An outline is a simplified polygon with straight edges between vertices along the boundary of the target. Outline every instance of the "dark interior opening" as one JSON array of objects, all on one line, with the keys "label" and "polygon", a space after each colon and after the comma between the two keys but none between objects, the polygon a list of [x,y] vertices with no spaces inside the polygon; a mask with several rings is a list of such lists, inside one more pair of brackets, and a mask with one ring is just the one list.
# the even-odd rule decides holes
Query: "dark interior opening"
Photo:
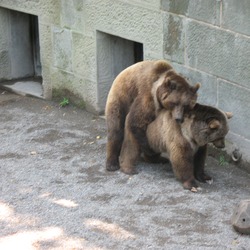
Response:
[{"label": "dark interior opening", "polygon": [[41,78],[41,68],[40,51],[39,32],[38,16],[30,15],[30,25],[31,43],[33,55],[34,69],[34,75],[36,76],[40,76]]},{"label": "dark interior opening", "polygon": [[25,93],[33,95],[42,96],[43,92],[42,87],[42,71],[40,55],[39,30],[39,23],[38,16],[3,8],[1,8],[1,14],[0,21],[5,21],[6,24],[1,35],[7,41],[0,46],[0,53],[4,54],[5,58],[4,64],[0,64],[0,86],[15,91],[13,92]]},{"label": "dark interior opening", "polygon": [[106,102],[107,96],[111,86],[115,78],[121,71],[135,63],[143,60],[143,44],[138,42],[129,40],[121,37],[98,31],[97,32],[97,62],[98,100],[100,108],[101,113],[104,109]]},{"label": "dark interior opening", "polygon": [[142,61],[143,61],[143,45],[142,43],[134,42],[134,62],[136,63]]}]

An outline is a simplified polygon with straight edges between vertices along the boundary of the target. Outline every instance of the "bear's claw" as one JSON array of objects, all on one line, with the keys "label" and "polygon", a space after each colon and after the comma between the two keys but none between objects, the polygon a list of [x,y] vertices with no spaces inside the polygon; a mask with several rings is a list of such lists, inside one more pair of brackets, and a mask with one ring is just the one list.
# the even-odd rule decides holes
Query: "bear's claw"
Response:
[{"label": "bear's claw", "polygon": [[106,165],[106,169],[109,171],[115,171],[120,169],[119,165]]}]

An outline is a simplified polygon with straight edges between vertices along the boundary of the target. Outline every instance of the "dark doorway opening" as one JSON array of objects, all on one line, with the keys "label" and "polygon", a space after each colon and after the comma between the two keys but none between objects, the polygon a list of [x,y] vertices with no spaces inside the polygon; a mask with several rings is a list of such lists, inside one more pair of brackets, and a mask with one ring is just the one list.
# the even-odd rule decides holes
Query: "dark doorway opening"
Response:
[{"label": "dark doorway opening", "polygon": [[113,81],[118,74],[124,69],[133,64],[143,60],[143,44],[135,41],[133,41],[116,36],[98,31],[97,34],[97,63],[98,97],[98,105],[100,109],[100,114],[104,111],[106,103],[107,96]]},{"label": "dark doorway opening", "polygon": [[[4,64],[0,66],[0,86],[22,94],[28,94],[42,97],[43,93],[42,86],[42,70],[40,56],[39,29],[39,25],[38,16],[12,10],[1,8],[1,13],[4,15],[0,18],[6,18],[8,21],[1,36],[7,37],[6,42],[0,46],[0,52],[4,53],[6,59]],[[1,67],[3,67],[4,71],[1,71]]]}]

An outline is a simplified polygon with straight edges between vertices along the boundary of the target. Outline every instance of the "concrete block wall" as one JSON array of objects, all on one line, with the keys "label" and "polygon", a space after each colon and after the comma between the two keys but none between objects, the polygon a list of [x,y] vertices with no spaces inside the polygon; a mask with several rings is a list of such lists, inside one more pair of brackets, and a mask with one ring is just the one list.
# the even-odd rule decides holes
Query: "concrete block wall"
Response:
[{"label": "concrete block wall", "polygon": [[250,162],[250,129],[248,125],[250,122],[250,17],[250,1],[246,0],[239,1],[227,0],[162,0],[161,5],[164,21],[164,58],[172,61],[176,70],[188,77],[193,81],[197,81],[201,82],[202,86],[199,92],[199,101],[206,104],[214,105],[224,110],[233,112],[234,116],[230,122],[230,132],[228,138],[227,150],[230,154],[234,149],[239,149],[243,155],[244,159]]},{"label": "concrete block wall", "polygon": [[[160,7],[160,0],[153,1],[133,0],[96,0],[92,1],[84,0],[20,0],[1,0],[0,5],[0,11],[6,13],[5,8],[19,11],[30,14],[37,15],[39,20],[40,46],[44,95],[45,98],[50,98],[53,90],[60,89],[68,89],[79,96],[85,101],[87,109],[92,112],[98,113],[102,113],[104,110],[107,93],[118,71],[134,62],[126,58],[130,53],[124,52],[133,46],[128,41],[137,42],[143,44],[143,51],[144,59],[158,58],[162,58],[163,50],[163,41],[162,37],[163,31],[163,22]],[[113,52],[107,53],[108,46],[102,46],[102,44],[113,42],[111,40],[120,42],[121,48],[116,51],[125,51],[119,55]],[[107,71],[111,71],[108,67],[116,68],[108,78],[104,80],[106,73],[102,66],[103,64],[107,67]],[[100,42],[100,34],[107,34],[107,39]],[[6,34],[6,31],[0,27],[0,33]],[[5,58],[4,52],[0,57]],[[124,39],[124,41],[120,41],[116,38]],[[106,62],[112,62],[111,66]],[[3,65],[8,68],[6,63]]]},{"label": "concrete block wall", "polygon": [[[163,43],[162,36],[163,32],[162,19],[160,8],[160,1],[124,0],[120,1],[104,0],[96,0],[94,1],[86,1],[84,7],[86,15],[85,34],[93,39],[93,43],[96,49],[95,57],[92,61],[97,60],[95,65],[96,69],[97,89],[98,94],[97,99],[97,108],[98,112],[103,112],[105,107],[105,102],[110,86],[118,71],[116,69],[112,75],[112,68],[116,68],[116,65],[124,65],[128,66],[129,57],[130,53],[126,53],[130,45],[129,41],[137,42],[143,44],[143,49],[144,59],[157,58],[162,58]],[[121,44],[120,49],[116,49],[115,43]],[[127,40],[122,42],[122,41],[116,37]],[[124,54],[120,52],[124,50]],[[110,46],[112,44],[115,46]]]},{"label": "concrete block wall", "polygon": [[[67,89],[81,97],[85,101],[87,110],[97,113],[103,113],[107,94],[114,78],[123,68],[133,63],[132,54],[133,43],[138,43],[143,46],[143,59],[154,59],[165,58],[173,64],[176,70],[189,78],[193,82],[199,82],[203,85],[199,91],[199,102],[214,105],[226,111],[232,111],[234,116],[230,123],[231,130],[229,136],[231,150],[239,148],[244,155],[244,159],[249,160],[250,138],[250,131],[248,127],[250,120],[250,69],[250,0],[244,0],[239,1],[229,0],[101,0],[0,0],[0,34],[7,34],[6,25],[6,8],[38,16],[43,85],[45,98],[49,98],[56,89]],[[8,75],[9,64],[8,57],[3,48],[8,42],[5,36],[0,35],[0,78],[3,73]]]}]

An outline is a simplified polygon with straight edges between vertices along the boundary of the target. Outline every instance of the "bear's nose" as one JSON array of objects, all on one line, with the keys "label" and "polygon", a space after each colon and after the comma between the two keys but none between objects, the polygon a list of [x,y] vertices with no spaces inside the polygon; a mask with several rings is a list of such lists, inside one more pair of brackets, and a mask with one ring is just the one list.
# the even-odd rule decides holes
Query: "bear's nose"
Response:
[{"label": "bear's nose", "polygon": [[225,143],[224,140],[216,140],[218,141],[214,141],[213,144],[215,147],[220,148],[224,148],[225,147]]},{"label": "bear's nose", "polygon": [[184,119],[182,118],[177,118],[175,119],[177,123],[183,123]]},{"label": "bear's nose", "polygon": [[218,145],[218,144],[214,145],[218,148],[225,148],[225,144],[223,143]]}]

